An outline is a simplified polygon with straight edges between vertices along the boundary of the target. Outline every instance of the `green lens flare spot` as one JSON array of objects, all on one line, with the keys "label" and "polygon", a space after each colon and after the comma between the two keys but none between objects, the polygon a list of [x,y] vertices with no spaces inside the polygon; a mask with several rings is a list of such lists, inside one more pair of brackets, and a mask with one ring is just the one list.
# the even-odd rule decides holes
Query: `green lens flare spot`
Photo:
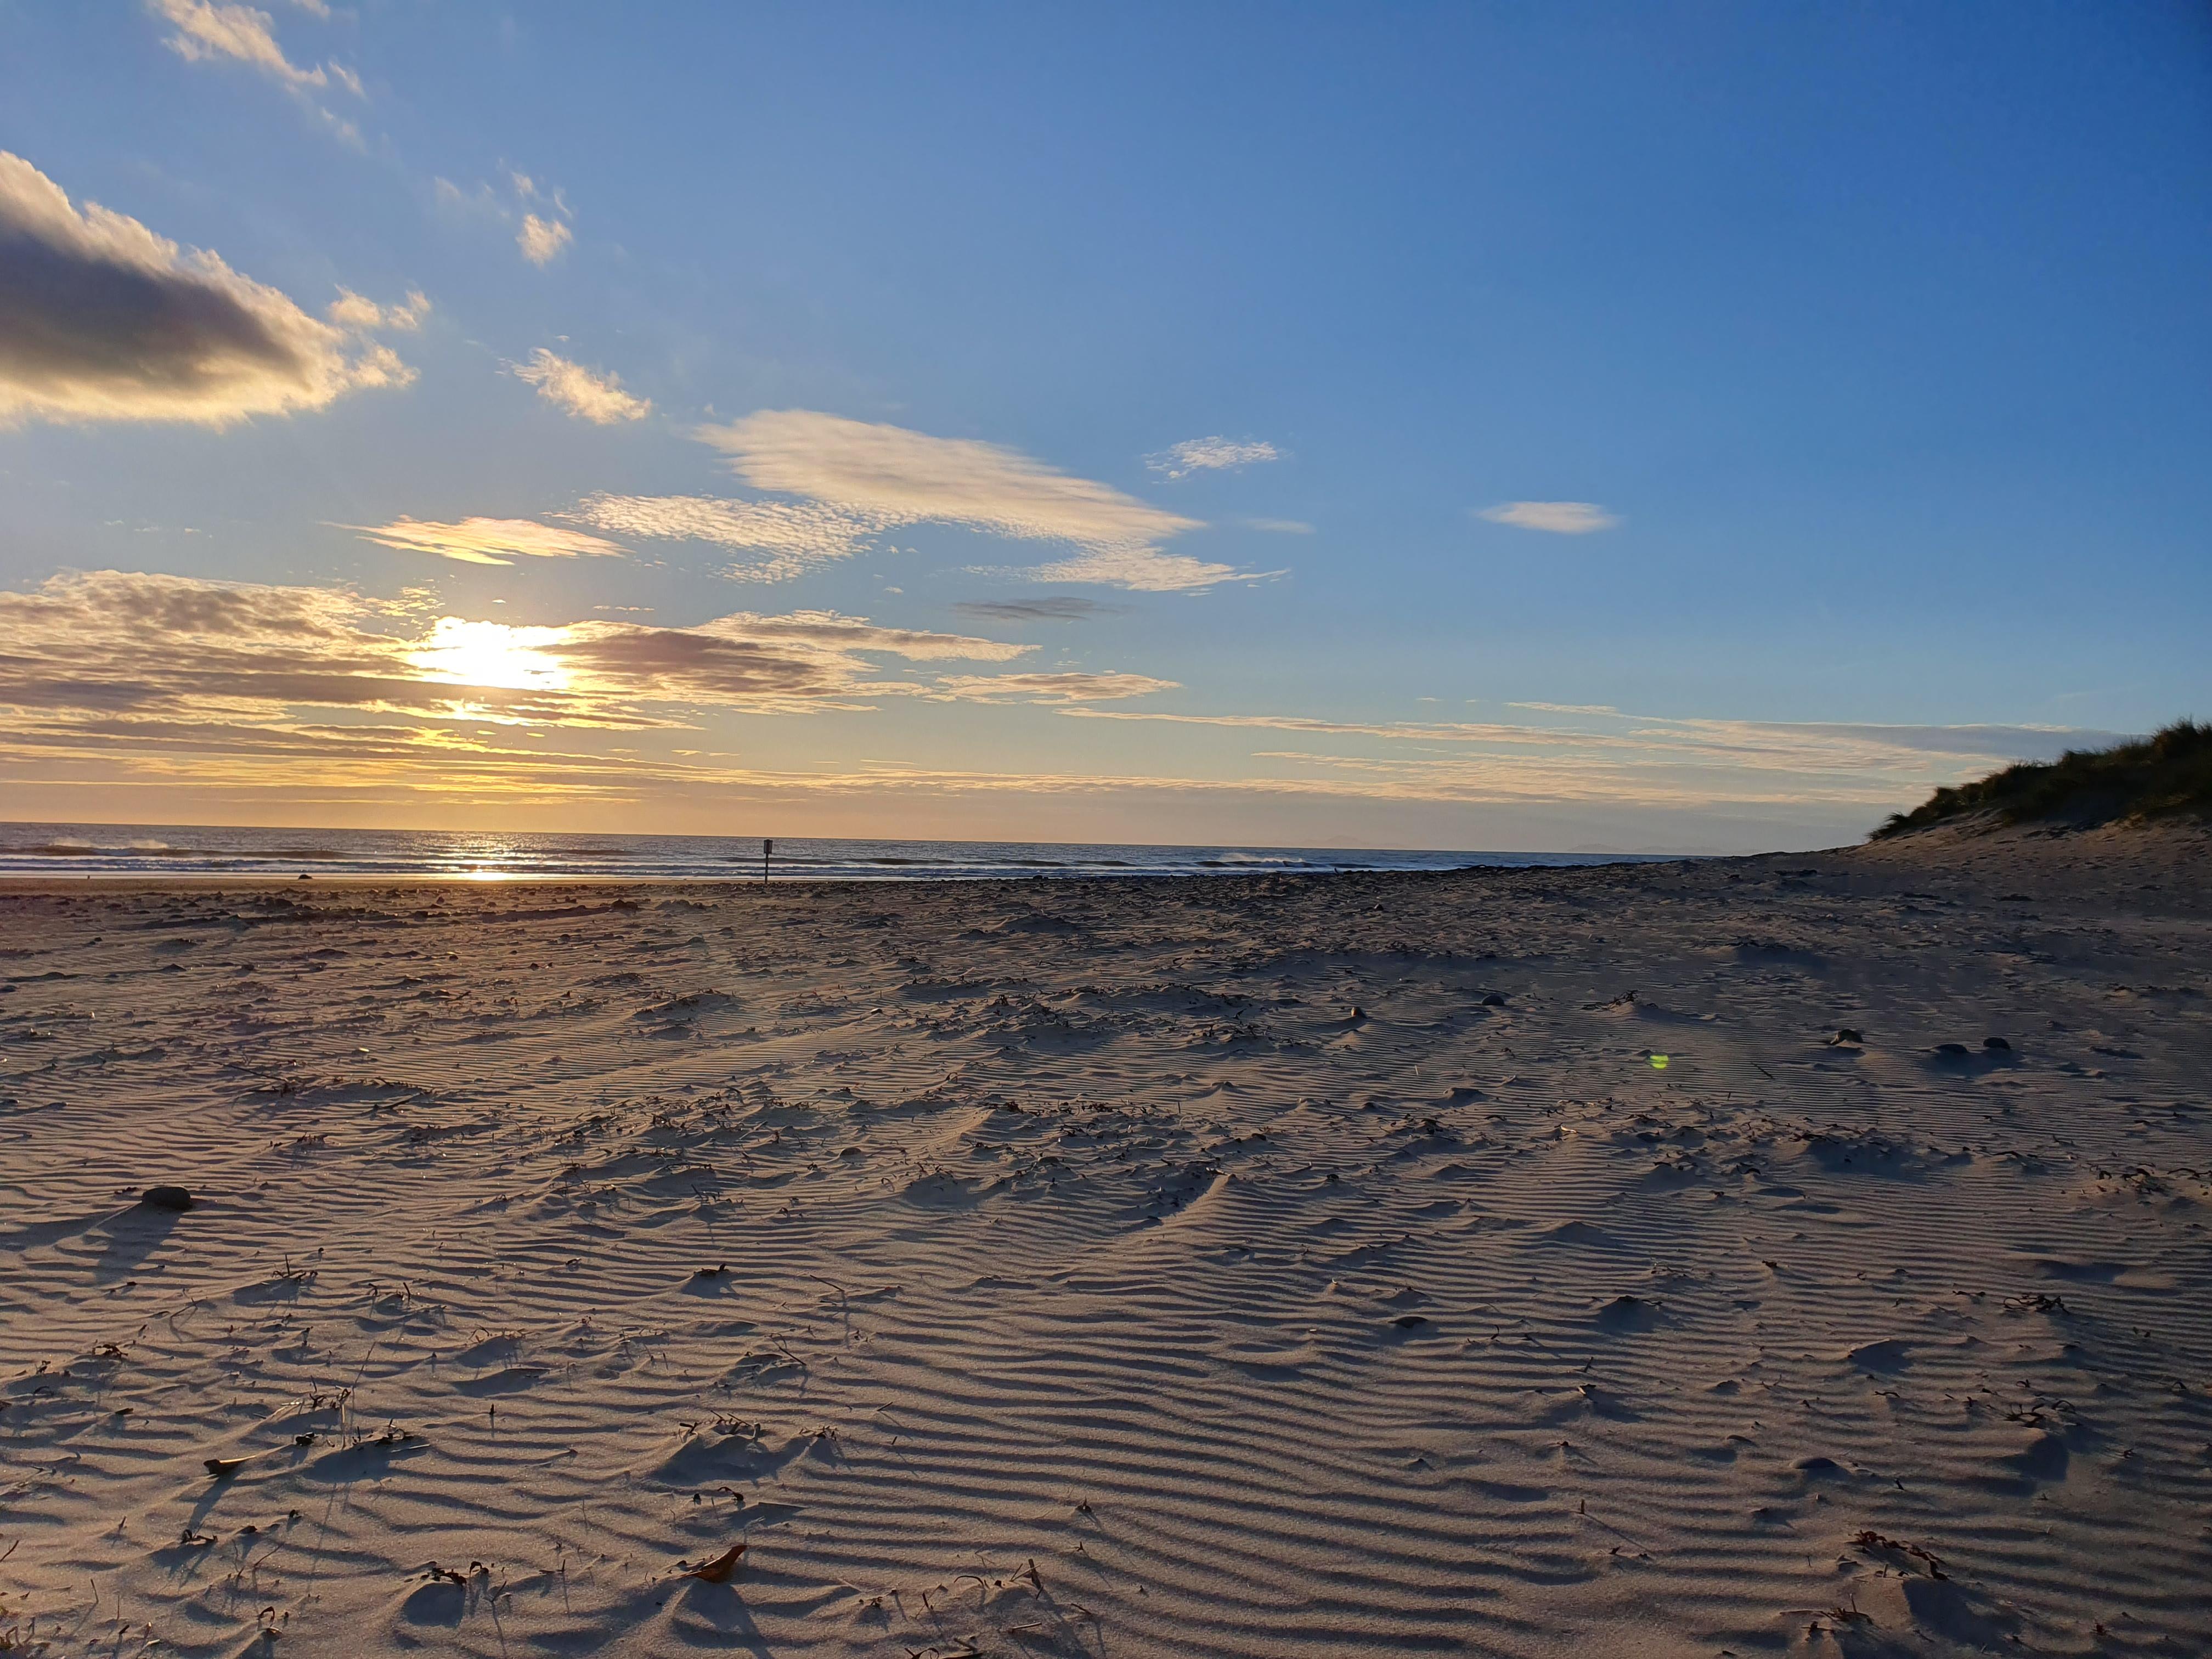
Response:
[{"label": "green lens flare spot", "polygon": [[1663,1054],[1654,1054],[1650,1056],[1650,1064],[1654,1069],[1663,1070],[1669,1066],[1669,1056]]}]

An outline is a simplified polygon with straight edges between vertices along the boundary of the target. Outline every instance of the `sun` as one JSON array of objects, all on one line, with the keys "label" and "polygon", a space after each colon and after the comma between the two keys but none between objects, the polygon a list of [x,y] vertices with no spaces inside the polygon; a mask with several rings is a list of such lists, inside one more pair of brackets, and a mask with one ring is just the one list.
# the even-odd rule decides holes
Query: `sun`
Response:
[{"label": "sun", "polygon": [[561,637],[558,629],[518,627],[491,622],[474,622],[450,617],[437,620],[424,647],[408,653],[408,660],[428,678],[459,685],[524,690],[557,690],[568,688],[570,678],[560,659],[542,648]]}]

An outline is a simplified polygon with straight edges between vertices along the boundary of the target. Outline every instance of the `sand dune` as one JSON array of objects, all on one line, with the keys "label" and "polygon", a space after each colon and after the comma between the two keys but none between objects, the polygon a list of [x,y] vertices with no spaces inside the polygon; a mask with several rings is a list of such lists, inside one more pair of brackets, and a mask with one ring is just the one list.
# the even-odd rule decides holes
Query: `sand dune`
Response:
[{"label": "sand dune", "polygon": [[[0,1631],[27,1653],[886,1654],[1176,1655],[2201,1654],[2212,1650],[2212,882],[2201,834],[1891,842],[1846,854],[1644,867],[1164,882],[753,887],[46,887],[0,899]],[[184,1213],[136,1201],[159,1182],[191,1189]]]}]

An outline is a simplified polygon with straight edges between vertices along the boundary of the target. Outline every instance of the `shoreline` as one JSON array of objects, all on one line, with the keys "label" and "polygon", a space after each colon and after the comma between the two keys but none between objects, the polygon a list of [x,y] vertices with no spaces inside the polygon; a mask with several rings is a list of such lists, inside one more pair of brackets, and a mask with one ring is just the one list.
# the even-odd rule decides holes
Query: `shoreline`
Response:
[{"label": "shoreline", "polygon": [[[754,837],[236,829],[167,825],[13,824],[0,828],[0,881],[81,879],[86,875],[176,879],[279,878],[747,880],[760,874],[765,844]],[[1654,855],[1620,853],[1331,848],[1253,848],[1223,845],[929,841],[787,837],[773,844],[772,866],[780,878],[850,880],[1257,873],[1279,870],[1444,870],[1475,864],[1577,867],[1591,863],[1654,862]]]},{"label": "shoreline", "polygon": [[1471,865],[1431,870],[1361,869],[1236,870],[1079,874],[880,876],[775,875],[763,883],[758,876],[520,875],[347,874],[325,876],[209,874],[106,874],[75,877],[0,874],[0,897],[48,892],[58,894],[96,890],[161,892],[296,886],[304,879],[322,887],[498,890],[535,888],[633,886],[651,889],[685,887],[705,890],[870,888],[877,890],[999,884],[1029,890],[1036,884],[1109,889],[1147,884],[1197,884],[1407,878],[1423,881],[1477,874],[1664,869],[1678,865],[1821,856],[1819,853],[1771,854],[1640,855],[1636,862],[1559,865]]}]

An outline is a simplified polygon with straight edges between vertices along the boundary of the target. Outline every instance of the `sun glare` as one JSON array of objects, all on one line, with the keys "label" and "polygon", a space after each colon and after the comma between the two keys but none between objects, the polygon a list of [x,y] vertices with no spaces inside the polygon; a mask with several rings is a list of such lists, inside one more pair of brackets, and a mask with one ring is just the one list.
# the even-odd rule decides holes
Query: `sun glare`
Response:
[{"label": "sun glare", "polygon": [[569,678],[560,660],[540,647],[559,638],[559,629],[513,626],[492,622],[473,622],[450,617],[438,619],[425,647],[409,653],[409,661],[431,678],[462,685],[526,690],[557,690],[568,688]]}]

